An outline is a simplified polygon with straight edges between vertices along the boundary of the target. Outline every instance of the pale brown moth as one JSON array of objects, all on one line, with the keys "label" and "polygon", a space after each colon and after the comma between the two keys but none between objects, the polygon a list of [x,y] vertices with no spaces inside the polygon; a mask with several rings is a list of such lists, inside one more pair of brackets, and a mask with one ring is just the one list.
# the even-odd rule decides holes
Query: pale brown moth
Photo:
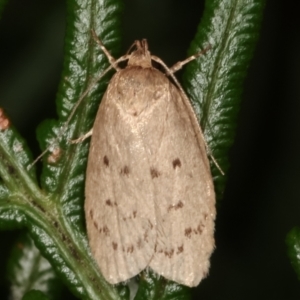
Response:
[{"label": "pale brown moth", "polygon": [[[93,127],[86,176],[85,197],[85,210],[88,238],[93,255],[107,281],[114,284],[127,280],[148,267],[168,279],[190,287],[195,286],[207,275],[210,263],[209,259],[214,248],[215,193],[204,139],[197,119],[189,100],[173,74],[185,63],[196,57],[192,57],[169,68],[158,58],[150,54],[146,40],[138,41],[134,43],[132,52],[115,61],[98,39],[101,47],[117,71],[111,80],[103,97]],[[152,60],[157,62],[165,69],[166,75],[152,66]],[[127,61],[127,65],[123,70],[118,67],[119,61]],[[171,76],[175,85],[166,77]]]}]

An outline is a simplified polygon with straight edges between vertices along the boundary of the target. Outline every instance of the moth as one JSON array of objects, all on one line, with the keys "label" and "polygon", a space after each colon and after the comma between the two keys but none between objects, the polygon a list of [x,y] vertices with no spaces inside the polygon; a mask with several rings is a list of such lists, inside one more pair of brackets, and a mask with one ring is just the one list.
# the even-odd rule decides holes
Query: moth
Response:
[{"label": "moth", "polygon": [[[98,42],[117,71],[112,78],[102,99],[93,127],[86,174],[85,205],[86,224],[90,247],[95,260],[107,281],[114,284],[127,280],[136,275],[146,268],[150,268],[165,278],[190,287],[195,286],[207,275],[210,263],[209,259],[214,248],[215,193],[204,138],[192,106],[189,100],[173,74],[183,63],[170,69],[158,58],[150,54],[146,40],[134,42],[132,52],[115,61],[101,43]],[[158,63],[165,69],[166,75],[152,66],[152,60]],[[127,65],[123,70],[118,67],[118,61],[127,61]],[[174,84],[167,77],[172,76]]]}]

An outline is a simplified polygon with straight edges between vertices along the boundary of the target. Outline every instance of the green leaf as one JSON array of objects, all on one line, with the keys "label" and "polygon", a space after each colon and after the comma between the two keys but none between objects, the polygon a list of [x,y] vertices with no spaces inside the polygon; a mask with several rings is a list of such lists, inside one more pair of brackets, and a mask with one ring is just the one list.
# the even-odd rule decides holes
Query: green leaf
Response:
[{"label": "green leaf", "polygon": [[[228,157],[229,149],[233,143],[235,132],[237,115],[242,93],[244,79],[252,56],[259,32],[265,0],[206,0],[205,5],[205,10],[195,38],[189,50],[190,56],[195,53],[211,44],[211,49],[204,55],[191,63],[187,66],[184,78],[184,86],[193,104],[210,150],[223,171],[227,171],[229,166]],[[226,176],[223,176],[212,162],[212,169],[217,197],[221,199],[224,189]]]},{"label": "green leaf", "polygon": [[72,220],[72,227],[82,235],[83,216],[82,211],[83,187],[88,149],[88,141],[74,145],[69,143],[71,139],[75,139],[90,130],[101,98],[107,85],[107,79],[97,82],[91,91],[77,109],[76,114],[69,124],[62,138],[54,144],[53,143],[61,132],[61,128],[68,118],[75,104],[83,93],[95,78],[109,65],[105,56],[91,35],[91,28],[98,34],[108,49],[115,49],[119,47],[120,34],[119,29],[119,16],[121,8],[120,0],[102,0],[98,1],[90,0],[68,0],[68,23],[65,41],[65,54],[63,71],[56,102],[59,118],[58,122],[53,120],[44,122],[38,129],[38,139],[43,149],[49,145],[53,145],[52,152],[60,152],[58,163],[49,163],[50,156],[44,157],[44,166],[41,183],[42,188],[54,196],[62,205],[64,215]]},{"label": "green leaf", "polygon": [[296,227],[291,230],[287,236],[286,240],[288,255],[292,266],[296,273],[299,280],[300,280],[300,228]]},{"label": "green leaf", "polygon": [[26,168],[32,160],[32,156],[30,151],[26,143],[13,126],[11,126],[4,130],[0,131],[0,176],[3,182],[9,190],[16,190],[25,189],[25,184],[29,190],[28,191],[39,193],[36,187],[33,183],[33,181],[36,181],[35,170],[33,167],[29,172]]},{"label": "green leaf", "polygon": [[167,280],[161,276],[156,275],[155,273],[150,270],[141,273],[139,280],[139,288],[135,298],[135,300],[141,300],[145,299],[150,300],[158,300],[156,299],[165,300],[184,300],[191,299],[191,289],[185,286],[180,285],[174,282]]},{"label": "green leaf", "polygon": [[60,299],[61,290],[62,286],[55,273],[48,261],[42,256],[40,252],[35,246],[31,238],[27,235],[23,234],[17,241],[14,246],[8,261],[8,277],[11,283],[10,290],[10,299],[20,299],[27,292],[33,289],[39,290],[48,295],[49,299],[57,300]]},{"label": "green leaf", "polygon": [[[94,30],[114,56],[119,46],[119,25],[121,5],[118,0],[68,0],[68,20],[66,34],[64,66],[57,99],[58,120],[47,120],[38,128],[38,139],[43,150],[51,143],[50,153],[42,159],[44,163],[40,187],[37,182],[34,168],[27,170],[27,166],[32,162],[31,154],[25,143],[12,126],[0,132],[0,227],[4,229],[26,226],[40,251],[49,261],[53,267],[76,296],[85,299],[128,299],[128,289],[125,285],[111,286],[102,277],[90,253],[84,228],[83,207],[83,189],[88,148],[88,141],[75,145],[68,142],[87,132],[91,127],[102,95],[107,85],[107,76],[93,86],[77,109],[66,130],[62,130],[75,104],[82,94],[108,65],[107,59],[91,37],[90,30]],[[236,117],[242,89],[242,85],[258,33],[264,0],[207,0],[204,16],[190,50],[191,55],[210,43],[211,49],[207,54],[188,65],[184,79],[184,85],[193,103],[210,149],[224,171],[228,168],[228,150],[233,141]],[[190,299],[189,289],[150,273],[143,272],[136,299]],[[213,173],[219,198],[224,190],[225,179],[213,165]]]},{"label": "green leaf", "polygon": [[[189,52],[190,56],[210,45],[211,49],[203,56],[188,64],[183,79],[183,85],[191,100],[205,136],[208,146],[218,163],[225,172],[228,168],[228,151],[233,142],[239,105],[241,98],[243,83],[252,56],[259,32],[265,0],[207,0],[205,10],[195,38],[192,42]],[[174,283],[170,289],[165,286],[163,278],[152,280],[152,276],[141,282],[136,299],[149,299],[174,299],[180,298],[187,299],[191,296],[184,289],[180,290],[180,285]],[[226,176],[223,176],[213,163],[211,163],[217,197],[221,198],[224,191]]]},{"label": "green leaf", "polygon": [[[23,296],[25,297],[22,297],[22,300],[49,300],[49,299],[43,292],[36,290],[32,290],[28,292]],[[19,299],[21,298],[16,298]]]},{"label": "green leaf", "polygon": [[[108,48],[118,48],[120,38],[119,29],[119,17],[121,6],[119,0],[68,0],[67,28],[65,42],[65,51],[63,71],[56,101],[59,121],[47,121],[39,127],[38,138],[43,149],[60,135],[61,128],[68,118],[75,104],[83,93],[91,84],[96,77],[109,65],[105,56],[91,35],[91,28],[97,33]],[[89,262],[89,267],[82,260],[80,270],[86,269],[87,278],[97,290],[97,294],[108,299],[119,299],[117,289],[109,286],[100,273],[91,256],[84,227],[83,208],[83,192],[87,155],[89,146],[87,141],[76,145],[70,144],[70,139],[74,139],[84,134],[91,128],[99,102],[107,84],[107,80],[103,80],[94,85],[91,91],[77,109],[76,114],[69,124],[62,138],[54,146],[53,153],[60,152],[57,162],[49,163],[49,156],[44,158],[44,166],[41,181],[42,188],[52,196],[54,201],[59,204],[59,211],[64,226],[68,232],[70,240],[77,244],[73,251],[74,258],[78,260],[77,246]]]},{"label": "green leaf", "polygon": [[[31,155],[25,144],[13,127],[0,131],[0,196],[0,227],[6,229],[26,226],[39,249],[73,292],[79,297],[86,299],[123,299],[127,297],[124,288],[111,287],[103,278],[93,260],[89,251],[82,217],[83,185],[87,148],[87,143],[76,146],[69,144],[69,138],[84,133],[89,126],[84,120],[91,120],[95,112],[90,109],[100,100],[93,90],[86,100],[90,101],[88,105],[83,104],[78,110],[79,116],[73,119],[64,139],[58,142],[62,155],[58,155],[54,148],[52,158],[46,157],[41,184],[43,190],[40,190],[36,180],[34,167],[27,171],[28,166],[32,162]],[[68,3],[68,22],[66,38],[64,69],[57,99],[60,120],[49,122],[40,129],[48,139],[54,136],[61,125],[66,119],[76,101],[89,84],[92,77],[102,70],[99,64],[103,62],[103,54],[98,55],[99,51],[91,37],[90,30],[92,29],[105,36],[104,42],[108,45],[117,45],[118,15],[120,11],[120,6],[117,1],[70,1]],[[104,83],[100,83],[94,88],[99,92]],[[48,143],[42,137],[38,137],[42,145]]]}]

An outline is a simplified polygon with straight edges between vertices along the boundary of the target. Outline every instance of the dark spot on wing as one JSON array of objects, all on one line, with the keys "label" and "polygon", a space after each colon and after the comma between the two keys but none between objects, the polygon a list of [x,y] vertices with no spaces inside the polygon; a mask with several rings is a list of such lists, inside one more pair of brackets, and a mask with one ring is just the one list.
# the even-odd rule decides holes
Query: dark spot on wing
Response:
[{"label": "dark spot on wing", "polygon": [[115,242],[112,242],[112,246],[114,250],[117,250],[118,246],[119,245]]},{"label": "dark spot on wing", "polygon": [[139,238],[137,242],[137,248],[140,249],[142,248],[143,244],[141,238]]},{"label": "dark spot on wing", "polygon": [[135,246],[131,245],[127,247],[127,253],[133,253],[134,249],[134,247]]},{"label": "dark spot on wing", "polygon": [[177,254],[179,254],[183,252],[184,251],[184,247],[183,244],[177,248]]},{"label": "dark spot on wing", "polygon": [[124,166],[121,170],[121,172],[120,170],[121,175],[125,175],[128,176],[130,172],[129,167],[128,166]]},{"label": "dark spot on wing", "polygon": [[172,165],[173,163],[173,167],[175,170],[178,166],[180,169],[181,165],[181,162],[179,158],[175,158],[177,159],[173,160]]},{"label": "dark spot on wing", "polygon": [[180,201],[175,205],[171,205],[168,207],[168,211],[173,210],[171,209],[177,210],[183,207],[185,205]]},{"label": "dark spot on wing", "polygon": [[133,211],[133,218],[136,218],[137,212],[138,211]]},{"label": "dark spot on wing", "polygon": [[103,233],[107,236],[111,235],[110,234],[110,231],[106,225],[103,227]]},{"label": "dark spot on wing", "polygon": [[160,176],[160,172],[156,169],[152,167],[150,168],[150,172],[152,179],[156,178]]},{"label": "dark spot on wing", "polygon": [[169,257],[170,259],[172,257],[174,253],[174,249],[172,249],[169,251],[165,250],[164,252],[165,256]]},{"label": "dark spot on wing", "polygon": [[196,228],[195,233],[198,234],[199,233],[200,234],[204,231],[202,230],[206,227],[201,223],[197,226],[197,230]]},{"label": "dark spot on wing", "polygon": [[99,230],[98,225],[96,221],[93,221],[93,224],[96,229]]},{"label": "dark spot on wing", "polygon": [[105,203],[106,203],[106,205],[110,206],[114,206],[113,205],[110,199],[107,199]]},{"label": "dark spot on wing", "polygon": [[93,219],[93,211],[92,208],[89,212],[91,219]]},{"label": "dark spot on wing", "polygon": [[174,206],[175,210],[182,208],[184,205],[180,200],[175,206],[175,208]]},{"label": "dark spot on wing", "polygon": [[109,165],[109,160],[107,156],[105,155],[103,159],[103,162],[106,167],[110,166]]},{"label": "dark spot on wing", "polygon": [[189,227],[190,228],[186,228],[185,231],[185,236],[188,236],[186,237],[191,238],[192,229]]}]

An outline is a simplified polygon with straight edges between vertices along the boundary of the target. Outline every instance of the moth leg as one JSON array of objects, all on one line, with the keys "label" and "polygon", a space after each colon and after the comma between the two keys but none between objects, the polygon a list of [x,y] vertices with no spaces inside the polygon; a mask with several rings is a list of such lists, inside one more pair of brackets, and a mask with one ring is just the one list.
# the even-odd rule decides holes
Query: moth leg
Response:
[{"label": "moth leg", "polygon": [[181,69],[184,65],[204,54],[213,47],[210,46],[212,45],[208,45],[206,48],[199,52],[189,57],[182,61],[180,61],[176,63],[170,68],[169,69],[170,72],[174,74],[176,72]]},{"label": "moth leg", "polygon": [[92,136],[93,131],[93,127],[92,129],[82,136],[74,140],[72,140],[68,141],[72,144],[77,144],[82,142],[89,137]]}]

